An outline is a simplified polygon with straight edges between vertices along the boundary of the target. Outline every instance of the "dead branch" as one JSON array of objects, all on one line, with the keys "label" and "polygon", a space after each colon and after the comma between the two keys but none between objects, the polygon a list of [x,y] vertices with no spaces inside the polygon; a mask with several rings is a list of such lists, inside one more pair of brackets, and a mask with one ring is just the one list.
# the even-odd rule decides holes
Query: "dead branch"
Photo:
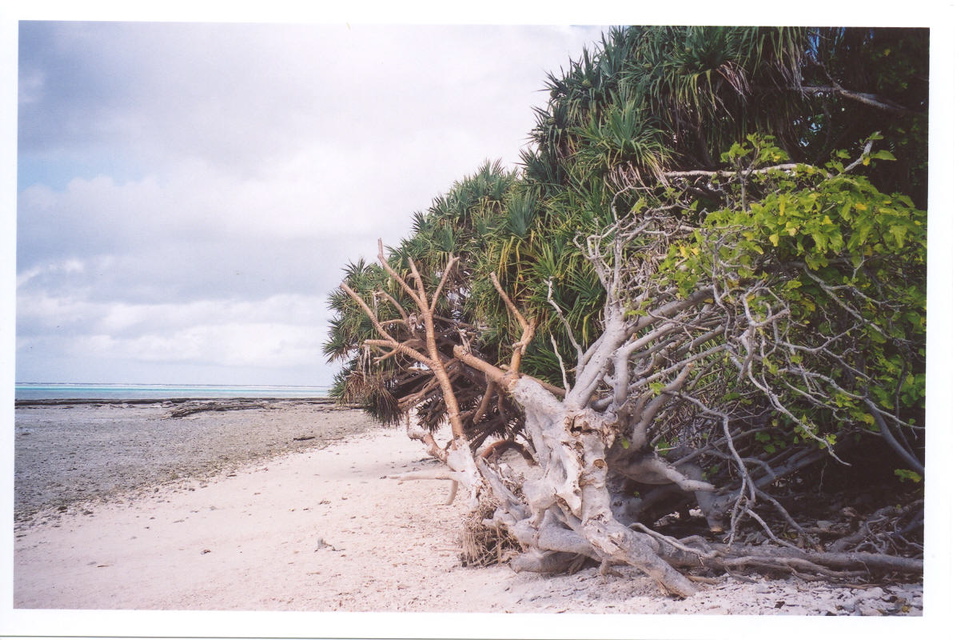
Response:
[{"label": "dead branch", "polygon": [[512,314],[521,326],[522,332],[521,338],[517,342],[512,345],[513,351],[512,358],[508,370],[511,375],[519,375],[521,360],[534,335],[535,324],[528,321],[526,317],[519,311],[514,303],[505,292],[497,278],[495,273],[491,273],[490,278],[501,298]]}]

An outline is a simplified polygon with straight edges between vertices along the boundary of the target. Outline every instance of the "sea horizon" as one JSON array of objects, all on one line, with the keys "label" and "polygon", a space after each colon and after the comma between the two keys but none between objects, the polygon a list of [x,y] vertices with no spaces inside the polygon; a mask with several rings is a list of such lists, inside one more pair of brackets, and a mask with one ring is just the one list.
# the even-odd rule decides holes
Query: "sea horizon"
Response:
[{"label": "sea horizon", "polygon": [[326,386],[291,385],[164,384],[126,383],[75,383],[53,382],[15,382],[15,401],[42,400],[141,400],[179,398],[293,398],[328,398],[330,387]]}]

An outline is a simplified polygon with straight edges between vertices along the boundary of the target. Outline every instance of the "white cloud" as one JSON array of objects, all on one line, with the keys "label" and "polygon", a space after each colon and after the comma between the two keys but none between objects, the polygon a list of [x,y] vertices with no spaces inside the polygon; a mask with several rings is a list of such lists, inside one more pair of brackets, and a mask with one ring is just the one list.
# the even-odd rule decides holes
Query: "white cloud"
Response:
[{"label": "white cloud", "polygon": [[228,300],[207,300],[184,304],[140,304],[97,303],[81,299],[20,295],[20,321],[34,327],[33,331],[21,333],[18,341],[21,352],[30,354],[33,348],[56,352],[79,363],[101,361],[119,363],[132,362],[191,365],[221,368],[252,368],[257,370],[314,369],[313,384],[321,377],[322,350],[327,309],[323,298],[297,295],[279,295],[260,301]]},{"label": "white cloud", "polygon": [[326,295],[336,287],[345,262],[374,254],[378,237],[391,245],[409,232],[411,215],[488,159],[514,162],[533,123],[532,105],[542,103],[546,71],[560,69],[600,32],[559,27],[428,27],[200,24],[49,23],[29,26],[22,71],[20,168],[25,184],[18,202],[18,375],[48,380],[68,376],[146,377],[162,369],[167,377],[256,376],[315,379],[326,329]]},{"label": "white cloud", "polygon": [[131,337],[119,337],[109,334],[93,334],[81,336],[70,344],[70,353],[77,358],[107,358],[118,360],[195,365],[215,364],[224,367],[254,367],[260,369],[281,368],[317,364],[322,352],[322,342],[315,327],[304,327],[275,323],[239,323],[193,326],[157,334],[144,334]]},{"label": "white cloud", "polygon": [[99,304],[99,318],[94,330],[112,335],[128,333],[133,329],[145,327],[151,330],[171,326],[229,325],[239,323],[247,325],[282,324],[293,326],[318,326],[327,319],[326,303],[322,298],[299,295],[278,295],[260,301],[238,300],[204,300],[182,304]]}]

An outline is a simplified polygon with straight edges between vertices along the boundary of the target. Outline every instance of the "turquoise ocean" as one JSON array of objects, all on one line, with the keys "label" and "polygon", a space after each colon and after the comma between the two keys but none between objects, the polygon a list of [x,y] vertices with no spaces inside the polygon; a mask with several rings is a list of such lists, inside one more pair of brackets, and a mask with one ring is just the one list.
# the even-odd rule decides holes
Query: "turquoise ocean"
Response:
[{"label": "turquoise ocean", "polygon": [[234,385],[114,384],[47,383],[16,383],[15,400],[64,400],[68,399],[89,400],[141,400],[183,398],[208,398],[212,399],[249,398],[280,399],[289,398],[327,398],[329,391],[329,387],[295,386],[254,386]]}]

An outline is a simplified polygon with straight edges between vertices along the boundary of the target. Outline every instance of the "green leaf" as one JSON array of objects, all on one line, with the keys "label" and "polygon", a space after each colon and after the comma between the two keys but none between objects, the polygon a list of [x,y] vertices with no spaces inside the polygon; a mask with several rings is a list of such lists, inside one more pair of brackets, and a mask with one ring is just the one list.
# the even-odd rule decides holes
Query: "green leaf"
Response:
[{"label": "green leaf", "polygon": [[908,228],[903,226],[891,226],[889,229],[891,234],[894,238],[897,245],[899,249],[904,247],[905,238]]},{"label": "green leaf", "polygon": [[893,472],[903,483],[908,481],[916,483],[920,483],[922,480],[922,476],[916,472],[911,470],[903,469],[897,469]]}]

